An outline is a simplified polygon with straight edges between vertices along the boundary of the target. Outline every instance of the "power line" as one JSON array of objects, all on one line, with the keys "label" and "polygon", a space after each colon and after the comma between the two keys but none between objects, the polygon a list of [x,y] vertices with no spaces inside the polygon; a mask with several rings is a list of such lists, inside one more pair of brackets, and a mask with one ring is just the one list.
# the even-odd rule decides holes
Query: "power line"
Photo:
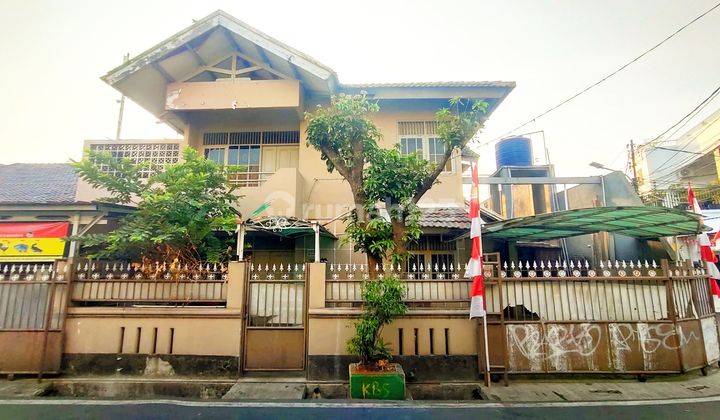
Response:
[{"label": "power line", "polygon": [[688,113],[685,115],[678,121],[663,132],[650,141],[645,143],[643,146],[650,146],[657,142],[661,138],[671,130],[679,125],[680,125],[673,133],[668,139],[672,138],[677,131],[684,126],[695,116],[711,102],[720,92],[720,86],[718,86],[713,92]]},{"label": "power line", "polygon": [[696,17],[666,37],[661,41],[623,65],[614,71],[597,81],[581,90],[541,113],[533,117],[502,135],[484,143],[481,146],[498,140],[529,124],[537,119],[542,117],[557,109],[585,93],[601,84],[636,62],[665,43],[696,22],[720,6],[719,2],[709,9]]},{"label": "power line", "polygon": [[[696,139],[711,127],[712,127],[714,123],[720,120],[720,115],[708,124],[699,132],[691,138],[686,141],[685,144],[668,158],[660,165],[654,169],[654,172],[658,172],[665,168],[671,160],[680,153],[685,151],[694,141]],[[699,157],[692,155],[681,159],[681,161],[670,165],[671,170],[667,168],[665,172],[671,173],[688,163],[697,159]],[[712,144],[708,149],[701,152],[702,156],[717,146]]]}]

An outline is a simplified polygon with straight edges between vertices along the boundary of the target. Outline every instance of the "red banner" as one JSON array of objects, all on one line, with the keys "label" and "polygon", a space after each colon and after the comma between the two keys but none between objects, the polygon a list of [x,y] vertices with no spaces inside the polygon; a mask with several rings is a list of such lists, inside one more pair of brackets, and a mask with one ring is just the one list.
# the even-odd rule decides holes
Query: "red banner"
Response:
[{"label": "red banner", "polygon": [[68,222],[0,222],[0,238],[62,238],[68,236],[70,223]]}]

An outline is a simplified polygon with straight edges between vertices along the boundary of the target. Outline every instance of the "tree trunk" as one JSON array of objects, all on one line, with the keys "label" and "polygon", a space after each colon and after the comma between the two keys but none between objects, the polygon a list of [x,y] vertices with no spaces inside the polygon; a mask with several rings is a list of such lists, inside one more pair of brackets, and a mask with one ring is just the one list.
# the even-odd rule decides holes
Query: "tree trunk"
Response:
[{"label": "tree trunk", "polygon": [[382,267],[382,261],[381,259],[365,250],[367,256],[368,268],[369,279],[373,280],[377,278],[378,269],[376,268]]},{"label": "tree trunk", "polygon": [[407,254],[407,244],[405,238],[405,234],[406,230],[405,221],[393,218],[391,221],[392,225],[392,235],[394,246],[394,254],[402,258],[403,261],[405,261]]}]

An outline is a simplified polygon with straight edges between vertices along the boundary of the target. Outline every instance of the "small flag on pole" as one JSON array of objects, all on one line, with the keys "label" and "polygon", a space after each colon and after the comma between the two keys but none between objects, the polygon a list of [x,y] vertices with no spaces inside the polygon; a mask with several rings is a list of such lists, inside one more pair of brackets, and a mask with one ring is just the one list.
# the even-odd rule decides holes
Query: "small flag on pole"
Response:
[{"label": "small flag on pole", "polygon": [[471,227],[470,236],[472,244],[471,247],[471,257],[466,269],[465,277],[472,279],[470,318],[481,317],[486,316],[486,309],[482,260],[481,223],[479,201],[479,190],[478,167],[476,161],[472,165],[472,185],[470,203],[469,216],[471,220]]},{"label": "small flag on pole", "polygon": [[[697,237],[700,253],[701,260],[705,262],[709,279],[710,287],[716,312],[720,312],[720,287],[718,284],[718,279],[720,279],[720,272],[715,263],[718,262],[718,258],[711,249],[711,243],[706,233],[702,232]],[[699,203],[691,186],[689,184],[688,189],[688,200],[691,211],[698,214],[702,214]]]}]

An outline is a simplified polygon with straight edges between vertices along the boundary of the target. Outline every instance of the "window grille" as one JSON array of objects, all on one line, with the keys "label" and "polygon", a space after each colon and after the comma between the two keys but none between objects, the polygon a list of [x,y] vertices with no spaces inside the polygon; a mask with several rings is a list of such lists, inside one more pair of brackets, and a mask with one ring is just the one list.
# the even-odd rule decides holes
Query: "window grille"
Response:
[{"label": "window grille", "polygon": [[398,129],[399,135],[425,135],[425,122],[398,122]]},{"label": "window grille", "polygon": [[216,132],[204,133],[203,138],[203,145],[207,146],[222,145],[256,145],[265,144],[269,145],[280,144],[298,144],[300,136],[299,131],[266,131],[264,132],[257,131],[253,132],[240,132],[220,133]]},{"label": "window grille", "polygon": [[263,133],[263,144],[295,144],[299,143],[299,131],[269,131]]},{"label": "window grille", "polygon": [[223,145],[228,144],[228,133],[205,133],[203,136],[203,145]]},{"label": "window grille", "polygon": [[234,145],[256,145],[260,144],[261,134],[260,132],[233,132],[229,134],[229,144]]}]

